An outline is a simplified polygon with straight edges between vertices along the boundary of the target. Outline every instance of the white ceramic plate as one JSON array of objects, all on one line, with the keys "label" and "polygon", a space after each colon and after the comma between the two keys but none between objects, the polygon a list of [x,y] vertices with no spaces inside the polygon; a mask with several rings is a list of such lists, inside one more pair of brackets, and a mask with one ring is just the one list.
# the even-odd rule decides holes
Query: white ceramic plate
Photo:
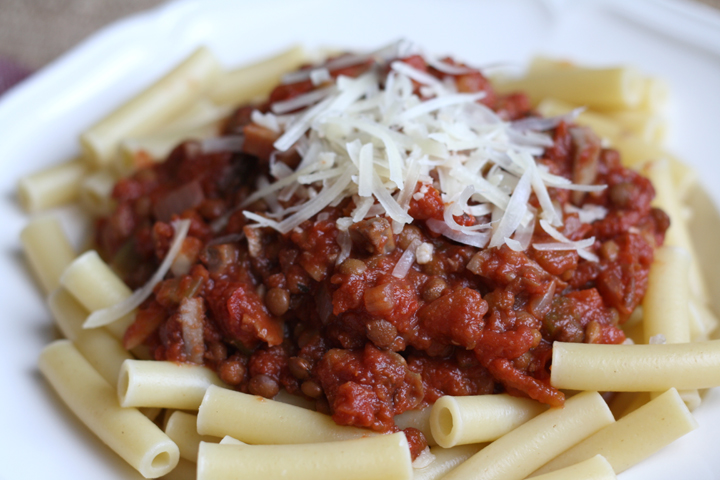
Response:
[{"label": "white ceramic plate", "polygon": [[[716,204],[720,204],[718,149],[717,113],[720,109],[720,14],[712,9],[680,1],[505,0],[497,1],[368,0],[341,2],[327,0],[204,1],[191,0],[172,3],[157,10],[127,19],[108,27],[0,99],[0,216],[4,223],[0,233],[3,313],[0,340],[0,479],[107,479],[140,478],[74,419],[40,377],[35,365],[40,349],[54,338],[55,330],[20,253],[18,234],[27,221],[14,198],[15,181],[22,175],[77,154],[77,133],[160,75],[199,44],[206,44],[229,66],[259,58],[299,41],[310,47],[332,45],[368,50],[403,36],[416,41],[435,53],[448,53],[479,66],[503,61],[524,64],[534,53],[543,53],[595,64],[633,63],[646,72],[667,78],[673,90],[671,149],[702,171],[701,180]],[[720,391],[711,391],[696,413],[700,428],[619,477],[624,480],[689,478],[704,480],[720,479]],[[707,209],[699,224],[702,244],[710,247],[704,257],[710,267],[720,264],[709,225],[719,224],[714,209]],[[712,292],[719,292],[718,274],[710,274]],[[696,202],[707,207],[713,203],[700,192]]]}]

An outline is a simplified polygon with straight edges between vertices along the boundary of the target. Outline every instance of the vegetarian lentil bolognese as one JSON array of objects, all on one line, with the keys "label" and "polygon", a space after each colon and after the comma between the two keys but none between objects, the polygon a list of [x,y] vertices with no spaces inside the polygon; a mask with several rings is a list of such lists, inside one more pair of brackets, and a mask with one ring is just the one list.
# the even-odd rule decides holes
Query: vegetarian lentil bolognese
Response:
[{"label": "vegetarian lentil bolognese", "polygon": [[[133,289],[144,285],[165,258],[176,235],[173,220],[190,220],[189,230],[172,262],[172,276],[160,282],[139,310],[123,341],[128,350],[144,344],[155,359],[206,365],[237,390],[272,398],[282,389],[314,401],[318,411],[331,414],[336,423],[396,432],[395,415],[429,405],[443,395],[472,395],[504,392],[562,406],[565,395],[549,384],[552,342],[622,343],[626,338],[619,327],[643,300],[654,249],[662,244],[669,217],[649,204],[655,193],[648,179],[622,166],[616,150],[606,149],[591,130],[573,123],[574,115],[540,118],[522,92],[499,95],[481,71],[449,58],[433,58],[392,48],[365,55],[344,54],[291,73],[264,101],[237,108],[226,121],[218,138],[180,143],[163,163],[147,166],[114,186],[115,211],[97,221],[96,240],[99,251]],[[405,429],[415,456],[427,445],[419,430]]]}]

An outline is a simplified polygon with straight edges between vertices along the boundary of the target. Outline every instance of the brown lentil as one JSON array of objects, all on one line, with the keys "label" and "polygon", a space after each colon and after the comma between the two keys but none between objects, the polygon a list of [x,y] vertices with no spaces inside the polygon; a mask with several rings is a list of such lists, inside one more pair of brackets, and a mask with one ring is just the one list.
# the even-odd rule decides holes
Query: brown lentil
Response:
[{"label": "brown lentil", "polygon": [[272,288],[265,294],[265,303],[270,313],[276,316],[282,316],[288,311],[290,303],[290,294],[286,289],[280,288]]},{"label": "brown lentil", "polygon": [[252,377],[248,385],[248,389],[251,394],[258,395],[270,399],[274,397],[279,391],[279,386],[277,382],[268,376],[263,374]]}]

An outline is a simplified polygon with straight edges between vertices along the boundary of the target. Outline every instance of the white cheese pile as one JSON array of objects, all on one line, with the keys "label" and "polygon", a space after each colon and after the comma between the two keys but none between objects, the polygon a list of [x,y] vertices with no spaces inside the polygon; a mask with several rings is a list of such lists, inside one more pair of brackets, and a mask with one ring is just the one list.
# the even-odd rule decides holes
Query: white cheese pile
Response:
[{"label": "white cheese pile", "polygon": [[[328,65],[288,75],[287,82],[318,77],[327,83],[317,89],[289,100],[271,105],[271,113],[253,115],[254,120],[282,134],[273,145],[281,153],[295,147],[303,159],[295,171],[272,158],[270,171],[275,181],[263,180],[257,191],[245,200],[243,207],[263,198],[272,210],[262,215],[247,211],[243,214],[256,225],[271,227],[285,235],[329,205],[336,205],[350,196],[356,205],[351,217],[338,220],[338,228],[345,232],[350,224],[371,216],[386,215],[392,222],[394,232],[398,233],[414,219],[407,213],[412,198],[420,199],[430,184],[441,192],[445,210],[444,221],[427,220],[428,228],[458,242],[480,248],[505,244],[517,251],[526,250],[531,242],[536,221],[542,219],[541,226],[558,243],[537,245],[544,250],[577,250],[584,259],[597,260],[587,249],[595,239],[572,242],[557,231],[564,217],[550,199],[548,187],[585,191],[600,191],[604,186],[572,184],[568,179],[551,174],[535,160],[554,142],[545,131],[556,126],[563,118],[522,120],[514,123],[503,121],[494,111],[479,103],[485,93],[459,93],[452,79],[443,81],[396,59],[409,52],[397,52],[407,44],[398,43],[373,54],[341,57],[343,67],[375,59],[374,68],[356,78],[340,76],[329,86]],[[467,73],[472,70],[429,59],[434,67],[451,74]],[[477,220],[474,226],[460,226],[452,216],[471,215]],[[527,202],[534,191],[540,206],[539,211]],[[300,200],[287,208],[281,205],[292,198]],[[413,81],[420,84],[420,96],[414,93]],[[403,265],[415,259],[414,249],[405,261]],[[299,113],[288,114],[298,108],[303,108]]]}]

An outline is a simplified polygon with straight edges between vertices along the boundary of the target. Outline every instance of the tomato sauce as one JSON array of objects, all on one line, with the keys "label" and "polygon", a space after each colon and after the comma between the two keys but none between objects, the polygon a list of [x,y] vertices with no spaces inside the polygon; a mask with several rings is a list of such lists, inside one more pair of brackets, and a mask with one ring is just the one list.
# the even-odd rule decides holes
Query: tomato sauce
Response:
[{"label": "tomato sauce", "polygon": [[[648,180],[621,165],[616,151],[601,148],[598,138],[565,121],[552,129],[554,142],[538,161],[553,173],[571,179],[591,173],[595,183],[608,185],[602,192],[582,193],[550,188],[550,197],[560,205],[595,205],[607,209],[605,217],[590,224],[581,222],[577,213],[565,213],[561,233],[572,240],[596,237],[589,250],[599,257],[598,263],[581,259],[576,250],[515,252],[506,246],[482,249],[456,243],[428,229],[426,219],[442,220],[445,208],[439,192],[430,185],[418,186],[408,212],[416,220],[396,236],[385,217],[368,218],[350,227],[351,255],[338,265],[340,250],[336,220],[354,209],[351,198],[327,208],[285,236],[269,228],[250,228],[237,206],[252,193],[257,177],[266,174],[276,134],[250,122],[251,107],[239,108],[227,121],[225,133],[245,133],[244,152],[204,154],[196,141],[180,144],[164,163],[147,167],[118,183],[114,190],[117,210],[97,222],[96,241],[102,255],[134,289],[145,283],[167,253],[173,230],[169,222],[177,217],[191,220],[190,232],[180,252],[189,267],[163,280],[143,305],[124,339],[127,348],[145,344],[157,360],[192,362],[190,351],[202,350],[202,362],[236,390],[272,398],[281,388],[311,400],[339,424],[365,427],[379,432],[396,431],[393,416],[430,405],[442,395],[473,395],[506,392],[556,406],[563,405],[564,395],[549,384],[552,342],[622,343],[625,338],[620,327],[643,298],[654,249],[661,245],[670,220],[663,212],[649,206],[655,191]],[[508,121],[533,115],[525,95],[497,96],[479,71],[454,77],[461,92],[487,91],[483,102]],[[202,345],[188,345],[178,307],[189,298],[202,298]],[[432,260],[419,266],[416,262],[402,279],[391,275],[397,261],[414,240],[433,244]],[[314,88],[308,81],[278,87],[270,98],[286,100]],[[406,430],[415,456],[427,445],[420,431]],[[441,79],[450,76],[427,66],[420,56],[405,61]],[[245,208],[262,215],[269,205],[261,199]],[[538,225],[532,242],[553,241]],[[369,67],[363,65],[337,74],[357,75]],[[299,159],[290,154],[279,158],[293,168]],[[475,219],[455,217],[458,223],[470,225]],[[268,104],[253,107],[267,112]]]}]

